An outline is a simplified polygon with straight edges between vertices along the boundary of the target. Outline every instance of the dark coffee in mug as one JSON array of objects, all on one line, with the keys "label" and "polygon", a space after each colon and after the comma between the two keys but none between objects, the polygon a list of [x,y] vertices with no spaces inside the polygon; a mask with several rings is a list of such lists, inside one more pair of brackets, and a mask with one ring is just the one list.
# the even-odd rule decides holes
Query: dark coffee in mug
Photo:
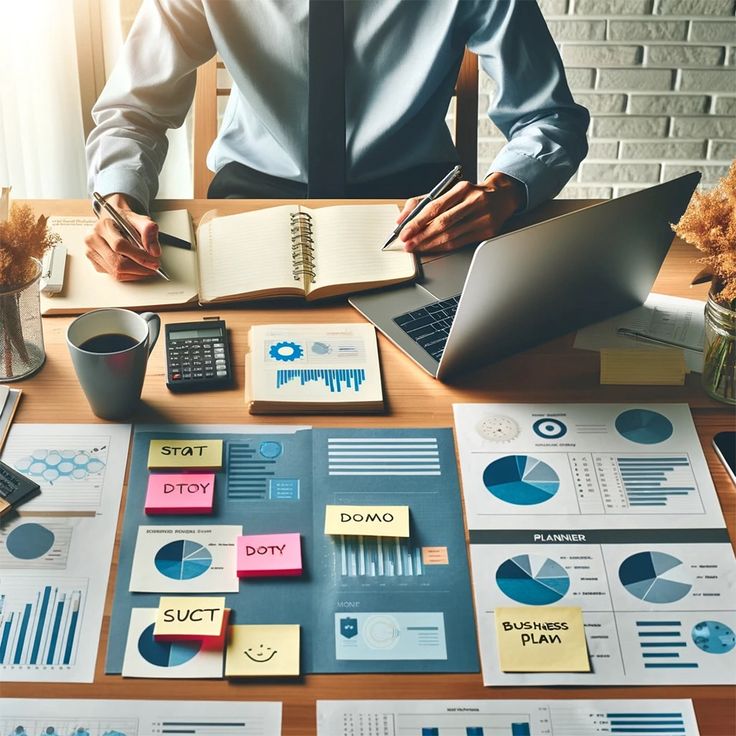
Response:
[{"label": "dark coffee in mug", "polygon": [[111,353],[124,351],[136,345],[139,341],[127,334],[115,333],[104,333],[90,338],[79,345],[80,350],[96,353]]}]

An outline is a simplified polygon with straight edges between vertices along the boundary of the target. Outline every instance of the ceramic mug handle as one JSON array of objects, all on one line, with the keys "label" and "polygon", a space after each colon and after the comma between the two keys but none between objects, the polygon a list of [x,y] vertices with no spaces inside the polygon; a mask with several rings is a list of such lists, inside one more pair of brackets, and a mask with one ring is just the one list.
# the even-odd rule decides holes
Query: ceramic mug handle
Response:
[{"label": "ceramic mug handle", "polygon": [[149,312],[140,313],[140,317],[145,320],[148,326],[149,340],[148,354],[150,355],[157,341],[160,331],[161,324],[159,315]]}]

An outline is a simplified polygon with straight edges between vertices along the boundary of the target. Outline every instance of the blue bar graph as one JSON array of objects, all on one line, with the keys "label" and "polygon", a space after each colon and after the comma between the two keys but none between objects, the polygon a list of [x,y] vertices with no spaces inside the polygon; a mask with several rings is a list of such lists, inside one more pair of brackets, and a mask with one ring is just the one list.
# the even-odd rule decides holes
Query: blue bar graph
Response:
[{"label": "blue bar graph", "polygon": [[474,726],[466,727],[466,736],[484,736],[484,731],[483,727]]},{"label": "blue bar graph", "polygon": [[531,736],[530,726],[528,722],[522,723],[511,723],[511,736]]},{"label": "blue bar graph", "polygon": [[301,387],[311,382],[321,382],[328,388],[331,393],[340,393],[346,390],[351,390],[357,393],[366,379],[365,369],[300,369],[277,369],[276,374],[276,388],[280,389],[293,380],[297,379]]},{"label": "blue bar graph", "polygon": [[[0,613],[0,666],[35,666],[74,665],[80,636],[86,581],[73,581],[65,586],[42,585],[36,586],[25,581],[20,581],[7,590]],[[74,583],[84,583],[80,587]]]},{"label": "blue bar graph", "polygon": [[677,497],[688,496],[697,492],[688,456],[677,456],[675,457],[619,457],[616,461],[619,473],[630,507],[669,506]]},{"label": "blue bar graph", "polygon": [[650,620],[636,622],[641,653],[645,669],[696,669],[699,665],[695,662],[689,662],[681,661],[681,657],[686,655],[687,643],[684,639],[681,632],[682,625],[681,621],[669,620],[662,621]]},{"label": "blue bar graph", "polygon": [[424,575],[424,567],[420,548],[412,545],[410,541],[402,538],[381,537],[343,536],[338,540],[336,552],[339,558],[339,565],[342,577],[415,577]]},{"label": "blue bar graph", "polygon": [[665,734],[669,735],[686,733],[684,718],[681,713],[610,713],[605,715],[609,720],[610,733],[627,734]]},{"label": "blue bar graph", "polygon": [[422,727],[421,736],[439,736],[439,728],[435,727]]}]

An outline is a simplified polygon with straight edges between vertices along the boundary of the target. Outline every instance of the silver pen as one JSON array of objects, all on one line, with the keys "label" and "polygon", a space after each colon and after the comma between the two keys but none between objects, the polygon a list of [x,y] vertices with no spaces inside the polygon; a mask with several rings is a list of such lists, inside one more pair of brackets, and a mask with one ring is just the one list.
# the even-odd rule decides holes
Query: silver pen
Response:
[{"label": "silver pen", "polygon": [[436,199],[450,189],[462,176],[462,167],[457,165],[422,199],[402,222],[398,224],[382,248],[384,250],[396,239],[403,228],[412,220],[431,202]]},{"label": "silver pen", "polygon": [[673,347],[678,347],[684,349],[702,353],[704,348],[690,345],[671,340],[656,337],[625,327],[621,327],[617,329],[617,334],[646,342]]},{"label": "silver pen", "polygon": [[[148,252],[143,244],[138,233],[125,217],[120,213],[97,192],[93,192],[93,197],[100,207],[105,209],[123,236],[133,244],[143,251]],[[165,280],[170,282],[170,278],[160,266],[155,273]]]}]

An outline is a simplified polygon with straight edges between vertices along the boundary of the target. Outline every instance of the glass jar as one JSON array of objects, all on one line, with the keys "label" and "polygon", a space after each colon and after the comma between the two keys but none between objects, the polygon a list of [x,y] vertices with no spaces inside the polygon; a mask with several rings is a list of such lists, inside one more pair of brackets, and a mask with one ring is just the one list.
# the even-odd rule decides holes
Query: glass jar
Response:
[{"label": "glass jar", "polygon": [[25,284],[15,287],[0,287],[0,382],[18,380],[32,375],[40,369],[45,360],[40,304],[39,284],[42,271],[41,262],[34,258],[35,271],[33,277]]},{"label": "glass jar", "polygon": [[705,309],[704,365],[702,377],[704,389],[712,398],[736,406],[736,310],[719,303],[709,294]]}]

